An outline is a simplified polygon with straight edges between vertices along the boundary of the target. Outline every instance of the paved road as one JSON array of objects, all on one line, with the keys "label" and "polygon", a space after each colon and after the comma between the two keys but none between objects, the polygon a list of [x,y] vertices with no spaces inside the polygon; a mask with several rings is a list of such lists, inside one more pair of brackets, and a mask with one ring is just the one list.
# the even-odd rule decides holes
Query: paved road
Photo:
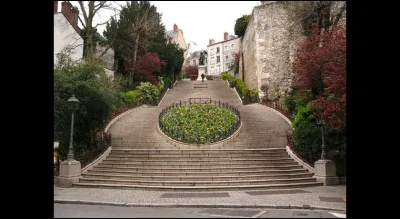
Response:
[{"label": "paved road", "polygon": [[260,209],[254,208],[250,209],[242,208],[174,208],[152,207],[123,207],[117,206],[95,205],[63,204],[54,204],[54,217],[57,218],[93,217],[104,218],[110,217],[129,218],[218,218],[223,217],[246,218],[342,218],[346,216],[344,212],[301,210],[290,209],[286,210],[270,209]]}]

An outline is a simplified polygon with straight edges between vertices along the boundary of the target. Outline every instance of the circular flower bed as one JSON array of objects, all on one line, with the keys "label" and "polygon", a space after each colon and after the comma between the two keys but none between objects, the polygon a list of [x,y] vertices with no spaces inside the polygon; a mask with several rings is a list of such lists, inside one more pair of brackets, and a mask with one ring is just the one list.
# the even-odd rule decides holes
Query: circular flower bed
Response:
[{"label": "circular flower bed", "polygon": [[182,142],[203,144],[212,143],[225,139],[232,134],[239,126],[239,120],[238,116],[229,110],[215,105],[199,105],[196,104],[188,106],[183,106],[169,111],[161,118],[160,125],[164,133],[172,138]]}]

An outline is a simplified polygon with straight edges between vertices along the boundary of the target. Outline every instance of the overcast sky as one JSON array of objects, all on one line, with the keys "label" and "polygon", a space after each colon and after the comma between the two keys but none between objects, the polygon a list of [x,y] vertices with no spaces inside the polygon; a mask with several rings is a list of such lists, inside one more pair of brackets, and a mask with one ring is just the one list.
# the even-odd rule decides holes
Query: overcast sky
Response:
[{"label": "overcast sky", "polygon": [[[224,32],[228,32],[229,35],[234,35],[234,26],[236,19],[245,14],[251,14],[254,7],[260,5],[260,1],[151,1],[151,3],[157,7],[157,11],[162,14],[162,22],[166,28],[167,31],[173,29],[173,24],[176,24],[183,32],[186,43],[191,42],[192,46],[194,41],[198,45],[193,47],[194,51],[204,49],[206,49],[210,39],[214,39],[217,42],[223,41],[223,36]],[[100,14],[94,20],[94,24],[105,22],[114,14],[111,10],[99,10]],[[98,26],[98,31],[102,34],[106,25]],[[72,1],[71,3],[75,6],[79,6],[77,2]],[[126,5],[125,1],[117,3],[121,5]],[[61,11],[61,1],[59,1],[59,11]]]}]

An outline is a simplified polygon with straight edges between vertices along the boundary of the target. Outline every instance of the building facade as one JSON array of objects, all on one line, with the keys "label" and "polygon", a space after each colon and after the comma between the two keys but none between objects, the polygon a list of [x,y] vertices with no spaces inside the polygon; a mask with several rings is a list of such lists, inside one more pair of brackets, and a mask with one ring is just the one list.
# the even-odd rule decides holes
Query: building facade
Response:
[{"label": "building facade", "polygon": [[[188,55],[188,47],[186,43],[184,37],[183,32],[180,28],[179,30],[178,26],[175,24],[174,23],[173,30],[167,31],[166,36],[167,34],[167,39],[169,43],[175,43],[179,45],[184,51],[184,61]],[[185,65],[185,60],[184,62],[183,65]]]},{"label": "building facade", "polygon": [[208,71],[208,75],[215,76],[220,76],[220,72],[232,72],[231,67],[234,63],[235,59],[235,54],[240,51],[240,38],[232,35],[228,36],[228,32],[224,32],[224,40],[220,42],[215,43],[214,39],[210,39],[209,44],[207,47],[208,55],[208,63],[207,67]]},{"label": "building facade", "polygon": [[56,54],[65,51],[69,51],[71,59],[74,61],[78,61],[82,59],[83,55],[83,46],[84,42],[80,34],[80,29],[78,26],[78,19],[79,11],[70,4],[66,2],[62,2],[62,7],[61,12],[58,12],[58,3],[56,0],[54,3],[54,64],[56,64],[57,60]]}]

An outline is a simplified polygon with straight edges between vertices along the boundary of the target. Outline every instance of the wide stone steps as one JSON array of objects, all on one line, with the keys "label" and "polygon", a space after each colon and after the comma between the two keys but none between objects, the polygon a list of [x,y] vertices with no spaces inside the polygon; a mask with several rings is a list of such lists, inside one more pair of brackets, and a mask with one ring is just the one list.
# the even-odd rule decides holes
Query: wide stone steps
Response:
[{"label": "wide stone steps", "polygon": [[306,178],[281,179],[272,179],[250,180],[242,180],[220,181],[155,181],[151,180],[149,181],[143,180],[121,179],[114,179],[92,178],[84,178],[79,181],[82,183],[111,184],[126,185],[142,185],[165,186],[211,186],[234,185],[257,185],[293,183],[315,182],[315,179],[310,177]]},{"label": "wide stone steps", "polygon": [[225,159],[221,158],[217,159],[185,159],[179,158],[175,160],[171,159],[159,159],[155,160],[143,159],[123,158],[121,157],[117,158],[113,158],[107,157],[102,163],[123,164],[155,164],[153,163],[160,164],[164,164],[168,165],[177,164],[181,165],[184,164],[214,164],[212,165],[221,164],[245,164],[254,163],[258,164],[262,163],[269,164],[285,164],[295,162],[289,158],[274,158],[276,159],[270,158],[258,159],[254,158],[244,159]]},{"label": "wide stone steps", "polygon": [[203,172],[213,172],[217,171],[223,172],[233,170],[281,170],[296,169],[300,167],[299,165],[272,166],[268,165],[245,165],[247,166],[239,165],[219,166],[215,167],[207,165],[207,166],[192,167],[192,168],[185,165],[172,165],[166,166],[168,165],[150,166],[137,165],[119,164],[107,164],[101,163],[94,169],[101,169],[114,170],[118,169],[133,170],[140,172],[153,171],[162,171],[160,172],[167,171],[165,172],[171,171],[188,172],[186,171]]},{"label": "wide stone steps", "polygon": [[227,160],[234,160],[241,159],[246,160],[250,159],[283,158],[290,158],[289,154],[284,154],[280,155],[276,154],[272,155],[258,154],[234,154],[220,155],[218,154],[205,156],[201,154],[178,154],[180,155],[172,154],[133,154],[115,153],[111,152],[107,157],[107,159],[111,159],[129,160],[133,159],[150,160],[179,160],[189,159],[192,160],[216,160],[220,161]]},{"label": "wide stone steps", "polygon": [[141,189],[152,190],[175,191],[215,191],[238,190],[248,190],[271,189],[280,189],[295,188],[299,188],[315,186],[320,186],[323,184],[319,182],[313,182],[293,183],[283,184],[251,185],[232,185],[210,186],[156,186],[138,185],[116,184],[108,184],[86,183],[82,183],[74,183],[74,187],[87,188],[93,188],[116,189]]},{"label": "wide stone steps", "polygon": [[113,169],[105,168],[101,169],[96,168],[86,171],[92,174],[106,174],[113,175],[128,174],[134,176],[171,176],[178,177],[185,176],[207,176],[211,177],[218,176],[234,176],[257,175],[264,175],[285,174],[289,174],[308,173],[307,169],[302,168],[285,170],[286,169],[280,170],[275,169],[271,170],[236,170],[221,172],[216,171],[206,172],[206,175],[205,172],[187,171],[186,172],[180,171],[147,171],[139,172],[135,170],[123,169]]},{"label": "wide stone steps", "polygon": [[155,176],[148,176],[125,174],[118,174],[96,173],[86,173],[82,175],[86,178],[91,178],[114,179],[129,179],[142,180],[149,181],[147,180],[162,181],[218,181],[241,180],[250,180],[273,179],[286,179],[299,178],[312,177],[314,173],[304,173],[282,174],[260,175],[245,175],[239,176],[235,175],[217,176],[166,176],[159,175]]},{"label": "wide stone steps", "polygon": [[113,154],[132,154],[143,155],[160,154],[167,155],[165,154],[174,155],[196,154],[199,155],[224,155],[228,156],[231,154],[249,154],[282,155],[287,154],[286,150],[283,148],[279,150],[275,149],[274,150],[256,149],[125,149],[113,148],[111,152]]}]

